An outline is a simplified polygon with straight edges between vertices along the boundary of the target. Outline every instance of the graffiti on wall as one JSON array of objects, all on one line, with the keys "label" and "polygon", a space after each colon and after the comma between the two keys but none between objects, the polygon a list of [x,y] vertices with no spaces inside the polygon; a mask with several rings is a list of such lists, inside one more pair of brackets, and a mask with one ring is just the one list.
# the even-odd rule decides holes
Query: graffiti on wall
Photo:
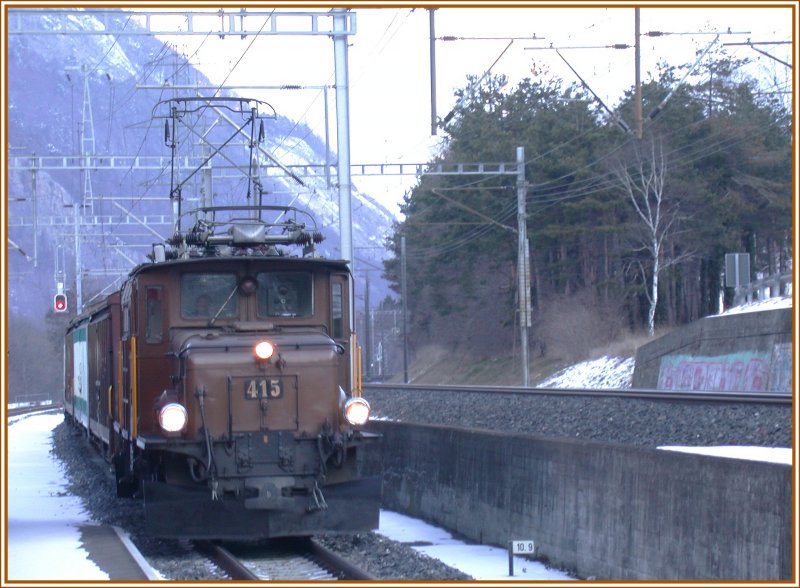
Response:
[{"label": "graffiti on wall", "polygon": [[791,393],[792,389],[792,343],[779,343],[774,345],[770,376],[770,381],[768,391],[773,392],[778,392]]},{"label": "graffiti on wall", "polygon": [[769,391],[771,353],[765,352],[740,352],[726,355],[712,357],[680,355],[662,357],[660,367],[658,382],[658,389],[675,390],[719,391]]}]

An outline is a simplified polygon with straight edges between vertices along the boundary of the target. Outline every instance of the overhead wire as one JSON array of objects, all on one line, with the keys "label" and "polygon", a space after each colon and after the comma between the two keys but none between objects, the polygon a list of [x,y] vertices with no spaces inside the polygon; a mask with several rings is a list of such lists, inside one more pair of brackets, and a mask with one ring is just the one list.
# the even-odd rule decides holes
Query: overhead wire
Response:
[{"label": "overhead wire", "polygon": [[[324,94],[324,90],[318,90],[316,94],[309,103],[308,106],[302,115],[294,121],[292,128],[282,136],[272,150],[274,156],[281,148],[285,148],[285,155],[289,155],[306,142],[308,137],[313,135],[314,132],[310,125],[307,125],[306,133],[300,137],[294,135],[295,130],[299,128],[303,121],[314,106]],[[373,57],[382,53],[386,46],[402,27],[405,23],[409,14],[415,9],[411,9],[406,15],[406,19],[394,30],[388,40],[384,43],[384,47],[370,53]],[[378,40],[375,45],[376,49],[386,39],[389,32],[397,19],[397,13],[395,13],[392,19]],[[332,87],[335,72],[332,72],[324,85]],[[283,147],[292,138],[297,139],[292,146],[286,148]]]},{"label": "overhead wire", "polygon": [[[582,192],[577,193],[577,195],[563,196],[566,197],[580,197],[581,194],[591,193],[603,187],[599,188],[596,180],[586,179],[588,180],[583,180],[584,184],[584,187]],[[556,146],[552,148],[546,153],[537,155],[536,157],[530,159],[529,162],[546,157],[560,149],[566,148],[565,146],[573,143],[578,140],[578,137],[573,137],[568,141],[561,145]],[[587,169],[608,160],[608,155],[595,161],[569,172],[561,177],[562,180],[566,178],[570,175],[573,175],[580,170]],[[395,16],[387,27],[383,35],[379,41],[379,44],[385,38],[391,28],[397,17]],[[549,185],[553,185],[558,179],[541,184],[535,184],[531,186],[534,188],[541,189]],[[482,178],[471,183],[476,186],[493,178]],[[394,37],[400,29],[398,27],[388,39],[384,45],[384,48]],[[236,63],[237,66],[241,61],[247,51],[252,45],[252,41],[251,43]],[[705,149],[711,153],[713,153],[714,145],[708,145]],[[594,130],[595,129],[590,129],[586,131],[586,135]],[[687,152],[685,157],[690,157],[691,153]],[[704,153],[704,151],[700,150],[696,154]],[[410,13],[406,14],[406,20],[407,18]],[[717,147],[717,149],[721,149],[723,147]],[[227,80],[227,75],[225,79]],[[139,150],[141,150],[141,145]]]},{"label": "overhead wire", "polygon": [[[668,165],[673,169],[681,169],[701,159],[728,149],[746,140],[746,134],[731,138],[726,136],[721,129],[712,134],[693,143],[670,150],[666,153]],[[605,193],[618,187],[613,178],[614,170],[609,170],[598,176],[593,176],[581,181],[578,185],[573,184],[563,189],[554,185],[555,190],[535,198],[527,198],[532,205],[549,207],[560,202],[584,197],[597,193]],[[431,259],[454,251],[487,233],[490,227],[483,230],[475,229],[441,242],[434,247],[407,252],[407,256],[416,259]],[[608,153],[597,159],[558,178],[539,184],[532,184],[529,188],[540,190],[580,171],[608,162],[613,154],[621,150],[634,139],[630,138]],[[510,219],[516,208],[516,202],[512,201],[505,208],[501,209],[497,217],[502,220]],[[667,136],[673,135],[690,127],[707,123],[705,118],[672,130]],[[482,178],[459,186],[438,189],[457,190],[483,182],[490,178]],[[551,149],[549,155],[574,140],[570,140]],[[541,159],[543,155],[529,159],[526,163]],[[715,139],[722,136],[721,140]]]},{"label": "overhead wire", "polygon": [[[516,200],[495,210],[490,221],[474,224],[467,230],[446,239],[438,239],[436,244],[426,248],[417,248],[407,251],[407,256],[413,259],[431,259],[453,252],[462,247],[498,228],[503,227],[511,231],[517,231],[512,226],[502,224],[513,217],[516,211]],[[437,194],[437,190],[447,190],[458,191],[461,186],[430,190],[435,195],[441,197],[441,194]],[[415,220],[407,221],[409,226],[416,226]],[[477,218],[482,215],[476,213]]]},{"label": "overhead wire", "polygon": [[[566,199],[584,196],[614,186],[613,171],[609,170],[601,174],[593,176],[562,189],[556,186],[554,191],[544,194],[557,201],[560,197]],[[701,144],[697,142],[671,150],[667,155],[672,156],[671,163],[681,163],[684,159],[688,164],[697,160],[699,156],[705,157],[715,153],[723,148],[744,139],[730,139],[726,141],[714,143],[713,138],[717,136],[724,136],[722,131],[718,131],[713,135],[704,139],[707,143]],[[573,171],[558,178],[539,184],[534,184],[530,187],[541,190],[565,178],[576,171]],[[584,166],[580,170],[587,169],[601,163],[606,163],[610,160],[611,152]],[[667,138],[690,126],[706,123],[708,119],[703,119],[680,129],[676,129],[666,135]],[[614,151],[619,151],[631,142],[632,138],[617,147]],[[679,159],[675,157],[684,151],[686,155]],[[698,148],[694,151],[690,151],[694,146]]]},{"label": "overhead wire", "polygon": [[[388,44],[407,21],[408,17],[414,9],[411,9],[406,15],[406,19],[399,25],[385,43],[381,49],[375,50],[387,37],[392,26],[397,21],[397,13],[394,14],[392,19],[374,46],[370,54],[373,58],[382,53]],[[324,94],[323,90],[319,90],[309,104],[304,113],[294,122],[294,126],[284,136],[272,152],[274,152],[280,149],[305,118],[317,102]],[[332,72],[325,83],[326,86],[330,86],[334,80],[335,72]],[[302,141],[314,132],[309,126],[307,133],[302,137]],[[286,152],[291,153],[300,144],[296,142],[295,146]],[[351,85],[359,80],[359,76]],[[362,71],[361,78],[365,74]]]},{"label": "overhead wire", "polygon": [[258,32],[252,35],[252,39],[231,68],[212,96],[216,96],[221,90],[225,83],[235,70],[247,54],[260,34],[271,19],[275,12],[274,8],[269,16],[265,19]]},{"label": "overhead wire", "polygon": [[[478,238],[486,234],[493,228],[490,223],[484,223],[482,228],[477,228],[449,240],[437,242],[436,246],[421,251],[407,252],[407,256],[416,259],[431,259],[437,257],[443,253],[450,253]],[[510,199],[506,205],[495,212],[495,219],[499,224],[512,218],[515,214],[517,207],[516,199]],[[526,161],[526,163],[531,163],[569,145],[583,136],[592,132],[597,132],[598,128],[594,127],[560,145],[554,147],[545,154],[538,155]],[[442,190],[457,190],[475,186],[497,178],[497,175],[480,178],[454,187],[438,188]]]},{"label": "overhead wire", "polygon": [[[163,57],[169,57],[168,52],[172,49],[173,55],[177,54],[176,50],[168,44],[164,43],[156,56],[150,63],[152,67],[140,74],[138,83],[143,83],[158,66],[162,65]],[[184,70],[188,68],[192,58],[199,52],[211,35],[210,31],[203,38],[191,55],[185,57],[182,64],[176,64],[173,72],[164,78],[165,82],[171,79],[177,80],[177,76]],[[144,184],[139,185],[144,188],[137,199],[131,199],[130,210],[135,210],[138,204],[150,193],[150,189],[159,182],[168,169],[164,166],[157,175]],[[147,142],[148,137],[155,121],[150,117],[147,121],[147,126],[134,156],[132,162],[138,158]],[[159,91],[158,103],[163,97],[165,91],[171,88],[165,84]],[[133,170],[133,162],[120,181],[122,182]],[[130,92],[131,98],[136,89],[136,83]]]},{"label": "overhead wire", "polygon": [[[192,58],[199,52],[211,35],[209,31],[203,38],[199,45],[195,49],[192,54],[185,58],[180,66],[176,66],[176,69],[170,75],[165,77],[165,82],[171,79],[177,79],[177,76],[185,69],[189,67]],[[231,67],[223,81],[218,85],[212,96],[217,96],[221,91],[226,81],[244,58],[258,37],[258,33],[255,33],[251,41],[241,54],[233,66]],[[166,172],[168,168],[164,167],[157,176],[149,181],[149,186],[145,186],[138,199],[131,202],[131,210],[135,209],[137,204],[149,193],[151,187],[156,185]],[[147,141],[148,135],[152,128],[153,122],[151,117],[135,157],[138,157]],[[167,51],[167,45],[165,44],[157,59],[153,61],[153,71],[159,62],[159,58],[165,55]],[[160,89],[159,102],[163,96],[165,90],[171,89],[165,84],[163,89]],[[267,17],[258,32],[262,31],[270,19]],[[132,165],[126,173],[132,172]],[[149,75],[149,72],[142,74]]]},{"label": "overhead wire", "polygon": [[[551,183],[555,183],[579,172],[595,166],[608,160],[613,154],[631,143],[632,138],[619,145],[612,151],[602,156],[596,160],[568,172],[559,177],[544,183],[537,184],[535,187],[542,188]],[[668,137],[681,131],[691,126],[695,126],[704,124],[708,121],[707,117],[699,120],[688,123],[685,127],[675,129],[666,135]],[[569,140],[551,149],[547,154],[551,154],[558,149],[568,144]],[[531,163],[541,158],[537,156],[529,159],[526,163]],[[594,181],[593,178],[585,180],[590,183]],[[590,129],[589,132],[596,130],[597,129]]]}]

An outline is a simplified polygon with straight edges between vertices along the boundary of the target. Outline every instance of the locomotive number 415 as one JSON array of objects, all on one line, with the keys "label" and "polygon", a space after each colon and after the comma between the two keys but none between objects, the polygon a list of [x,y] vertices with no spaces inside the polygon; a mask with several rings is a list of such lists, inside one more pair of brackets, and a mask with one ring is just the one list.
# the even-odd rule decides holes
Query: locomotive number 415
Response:
[{"label": "locomotive number 415", "polygon": [[244,382],[245,397],[248,399],[272,399],[282,397],[283,393],[283,387],[280,379],[270,379],[262,378],[260,379],[251,379]]}]

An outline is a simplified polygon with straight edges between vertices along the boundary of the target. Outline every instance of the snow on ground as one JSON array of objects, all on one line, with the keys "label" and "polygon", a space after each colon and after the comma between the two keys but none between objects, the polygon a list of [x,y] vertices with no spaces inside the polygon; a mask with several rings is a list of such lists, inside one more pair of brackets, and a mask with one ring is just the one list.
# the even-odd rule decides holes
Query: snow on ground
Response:
[{"label": "snow on ground", "polygon": [[598,359],[586,361],[569,367],[562,370],[538,385],[539,388],[576,388],[599,389],[613,389],[630,388],[632,379],[634,364],[634,357],[625,358],[604,356]]},{"label": "snow on ground", "polygon": [[395,541],[412,544],[414,549],[472,576],[476,580],[569,580],[575,578],[557,570],[549,568],[542,563],[513,556],[513,577],[509,575],[509,553],[507,549],[477,544],[468,544],[456,539],[446,530],[428,524],[422,521],[394,512],[381,510],[378,533]]},{"label": "snow on ground", "polygon": [[792,464],[792,448],[753,447],[735,446],[699,447],[665,446],[660,446],[659,449],[666,450],[700,454],[719,457],[723,457],[756,461],[762,461],[775,463]]},{"label": "snow on ground", "polygon": [[749,312],[771,310],[783,308],[792,308],[793,304],[791,295],[758,300],[729,308],[719,315],[712,316],[722,316]]},{"label": "snow on ground", "polygon": [[[51,413],[18,418],[9,422],[8,434],[7,521],[8,545],[7,560],[9,580],[60,580],[69,579],[92,580],[107,580],[108,576],[93,563],[81,546],[79,526],[91,520],[80,499],[67,492],[63,468],[58,460],[50,455],[52,429],[63,421],[64,415]],[[43,565],[42,554],[48,555]]]}]

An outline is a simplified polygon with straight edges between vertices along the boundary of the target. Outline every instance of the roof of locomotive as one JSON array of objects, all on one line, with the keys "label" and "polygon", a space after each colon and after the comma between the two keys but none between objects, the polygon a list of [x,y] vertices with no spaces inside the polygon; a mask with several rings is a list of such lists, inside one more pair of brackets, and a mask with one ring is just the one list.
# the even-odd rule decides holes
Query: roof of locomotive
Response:
[{"label": "roof of locomotive", "polygon": [[332,259],[316,257],[307,257],[256,255],[237,255],[233,256],[205,256],[175,259],[156,262],[147,262],[134,267],[129,274],[128,279],[132,279],[139,274],[162,269],[173,269],[201,264],[238,265],[244,262],[260,262],[266,264],[306,265],[310,267],[322,267],[327,266],[340,271],[344,270],[350,272],[348,261],[340,259]]},{"label": "roof of locomotive", "polygon": [[[341,271],[351,272],[347,260],[315,257],[274,256],[254,255],[238,255],[231,256],[195,257],[143,263],[133,268],[129,274],[126,283],[140,274],[163,269],[173,269],[202,264],[217,264],[224,265],[237,264],[247,261],[253,261],[277,264],[305,265],[309,267],[329,267]],[[107,296],[95,301],[87,306],[76,316],[69,321],[67,331],[71,331],[74,327],[106,309],[114,299],[118,303],[122,287]]]}]

